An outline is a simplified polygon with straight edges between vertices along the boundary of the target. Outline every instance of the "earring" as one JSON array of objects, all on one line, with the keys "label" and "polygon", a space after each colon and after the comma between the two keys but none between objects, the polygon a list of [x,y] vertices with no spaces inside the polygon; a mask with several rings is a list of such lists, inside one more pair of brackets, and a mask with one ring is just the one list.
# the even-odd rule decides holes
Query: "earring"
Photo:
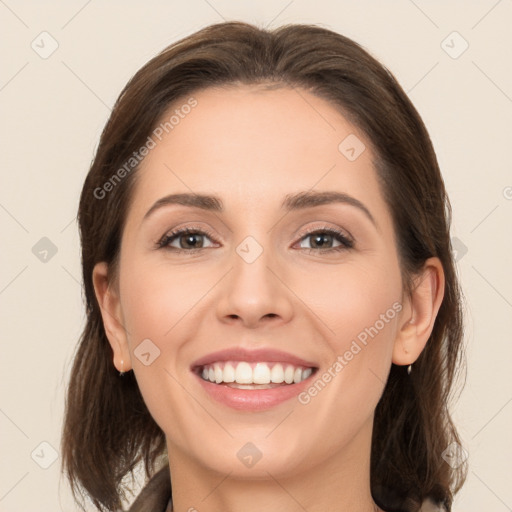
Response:
[{"label": "earring", "polygon": [[124,376],[124,362],[125,361],[121,360],[121,371],[119,372],[119,376]]},{"label": "earring", "polygon": [[412,364],[410,364],[407,369],[408,376],[409,374],[410,376],[412,369]]}]

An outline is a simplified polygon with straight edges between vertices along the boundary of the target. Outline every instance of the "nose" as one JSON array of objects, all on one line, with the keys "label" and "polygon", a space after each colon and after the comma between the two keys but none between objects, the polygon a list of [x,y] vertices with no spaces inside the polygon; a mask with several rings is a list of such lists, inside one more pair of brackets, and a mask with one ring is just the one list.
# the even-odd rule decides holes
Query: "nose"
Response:
[{"label": "nose", "polygon": [[275,325],[288,323],[293,315],[292,292],[286,285],[286,272],[282,270],[268,250],[263,250],[262,254],[254,261],[250,262],[246,261],[235,252],[233,256],[233,265],[231,270],[225,278],[217,305],[217,315],[221,322],[228,323],[238,323],[247,328],[256,328],[267,324]]}]

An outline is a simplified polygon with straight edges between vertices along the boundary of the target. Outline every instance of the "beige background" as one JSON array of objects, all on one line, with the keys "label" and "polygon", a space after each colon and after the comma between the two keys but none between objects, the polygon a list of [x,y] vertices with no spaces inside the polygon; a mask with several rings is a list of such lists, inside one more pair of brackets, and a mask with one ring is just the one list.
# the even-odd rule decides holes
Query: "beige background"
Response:
[{"label": "beige background", "polygon": [[[512,141],[512,0],[450,1],[403,0],[394,2],[314,0],[243,1],[219,0],[108,2],[79,0],[38,2],[4,0],[0,2],[1,59],[0,96],[2,135],[0,206],[2,249],[0,253],[1,354],[0,439],[1,452],[0,511],[75,511],[66,482],[60,475],[59,447],[65,387],[74,348],[85,318],[81,300],[79,246],[75,218],[80,190],[109,110],[126,81],[142,64],[170,43],[210,23],[236,19],[272,26],[293,22],[316,23],[356,39],[393,71],[422,115],[433,138],[454,210],[453,231],[459,251],[459,270],[467,298],[467,334],[468,375],[466,387],[453,411],[469,454],[470,469],[467,484],[456,500],[455,512],[512,511],[511,461],[512,385],[510,376],[512,312],[511,238],[512,181],[510,149]],[[58,251],[41,262],[42,238],[47,237]],[[55,52],[47,56],[53,44],[59,44]],[[466,42],[469,48],[456,59]]]}]

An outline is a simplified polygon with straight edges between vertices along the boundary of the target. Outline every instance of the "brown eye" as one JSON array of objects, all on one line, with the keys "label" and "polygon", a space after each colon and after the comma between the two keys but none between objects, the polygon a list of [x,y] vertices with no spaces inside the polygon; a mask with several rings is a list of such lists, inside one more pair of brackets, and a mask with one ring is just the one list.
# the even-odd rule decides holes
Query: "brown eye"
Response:
[{"label": "brown eye", "polygon": [[210,239],[211,235],[208,233],[197,229],[187,228],[180,229],[167,234],[157,243],[159,247],[180,252],[183,251],[191,252],[212,246],[213,244],[209,246],[205,246],[205,239]]},{"label": "brown eye", "polygon": [[[310,247],[304,247],[301,242],[300,247],[308,251],[321,251],[325,252],[334,251],[338,251],[352,248],[354,245],[353,241],[346,237],[343,233],[333,229],[318,229],[303,236],[301,240],[305,240],[310,239]],[[337,241],[338,245],[332,245],[336,243]]]}]

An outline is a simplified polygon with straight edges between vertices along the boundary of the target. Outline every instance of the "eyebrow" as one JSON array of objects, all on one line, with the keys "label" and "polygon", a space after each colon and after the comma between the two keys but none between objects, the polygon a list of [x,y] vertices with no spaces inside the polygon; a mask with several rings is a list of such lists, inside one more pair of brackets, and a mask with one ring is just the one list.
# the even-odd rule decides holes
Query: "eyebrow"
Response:
[{"label": "eyebrow", "polygon": [[[336,203],[346,204],[357,208],[364,213],[371,222],[377,227],[375,219],[367,207],[359,200],[345,193],[333,191],[305,191],[286,195],[280,207],[288,212],[302,210],[307,208]],[[157,210],[165,206],[178,204],[179,205],[220,213],[224,211],[223,203],[221,199],[215,196],[191,193],[179,193],[165,196],[157,200],[145,214],[143,221],[149,217]]]}]

